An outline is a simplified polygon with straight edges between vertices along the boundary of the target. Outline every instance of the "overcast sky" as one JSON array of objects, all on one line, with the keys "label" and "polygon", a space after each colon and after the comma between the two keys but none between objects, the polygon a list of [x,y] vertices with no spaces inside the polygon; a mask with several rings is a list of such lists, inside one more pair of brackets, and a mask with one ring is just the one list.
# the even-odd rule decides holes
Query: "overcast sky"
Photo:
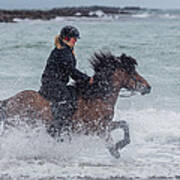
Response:
[{"label": "overcast sky", "polygon": [[48,9],[56,7],[69,6],[80,6],[97,5],[116,6],[120,7],[131,6],[138,6],[147,8],[174,9],[180,9],[180,0],[0,0],[0,9],[26,9],[35,9],[33,8],[40,9]]}]

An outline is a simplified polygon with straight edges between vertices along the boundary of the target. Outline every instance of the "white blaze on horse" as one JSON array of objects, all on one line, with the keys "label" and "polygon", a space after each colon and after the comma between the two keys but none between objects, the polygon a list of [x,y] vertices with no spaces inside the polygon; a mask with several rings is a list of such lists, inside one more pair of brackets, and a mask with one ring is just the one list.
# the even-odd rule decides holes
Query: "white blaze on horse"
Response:
[{"label": "white blaze on horse", "polygon": [[[69,129],[70,129],[72,133],[89,134],[95,134],[105,138],[106,142],[112,145],[108,146],[109,151],[115,158],[119,158],[120,156],[119,150],[131,142],[130,140],[128,124],[124,121],[113,121],[114,113],[114,109],[121,89],[124,88],[133,92],[139,92],[143,95],[150,93],[151,88],[147,81],[136,71],[136,67],[137,63],[135,59],[124,54],[120,56],[115,56],[110,53],[104,53],[95,53],[91,60],[91,63],[95,72],[93,77],[94,81],[92,85],[90,85],[86,82],[77,82],[74,86],[77,96],[77,106],[73,116],[66,120],[70,123]],[[42,97],[38,92],[31,90],[26,90],[21,92],[20,92],[14,96],[0,102],[1,107],[0,110],[0,119],[2,126],[14,125],[12,119],[18,116],[20,120],[24,121],[26,120],[28,124],[32,124],[38,121],[42,121],[48,129],[51,124],[53,119],[51,111],[51,103]],[[112,143],[111,131],[119,128],[124,129],[124,138],[115,143]]]}]

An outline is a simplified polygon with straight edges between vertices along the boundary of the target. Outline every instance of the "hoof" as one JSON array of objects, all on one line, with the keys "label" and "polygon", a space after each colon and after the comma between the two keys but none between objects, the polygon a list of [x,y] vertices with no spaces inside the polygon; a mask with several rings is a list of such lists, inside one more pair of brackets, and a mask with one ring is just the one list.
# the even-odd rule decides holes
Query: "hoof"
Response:
[{"label": "hoof", "polygon": [[120,154],[118,150],[115,149],[115,147],[111,147],[110,149],[109,147],[109,151],[112,156],[117,159],[120,158]]}]

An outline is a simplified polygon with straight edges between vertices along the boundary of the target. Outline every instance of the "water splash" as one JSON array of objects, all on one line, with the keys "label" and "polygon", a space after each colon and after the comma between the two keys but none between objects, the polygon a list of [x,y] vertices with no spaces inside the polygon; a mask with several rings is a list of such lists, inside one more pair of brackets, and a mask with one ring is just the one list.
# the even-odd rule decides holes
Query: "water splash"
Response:
[{"label": "water splash", "polygon": [[[96,136],[92,136],[74,135],[70,143],[67,139],[62,143],[56,141],[49,136],[44,128],[40,127],[33,129],[25,127],[9,129],[0,140],[0,169],[2,170],[0,175],[7,174],[12,177],[20,177],[25,176],[29,179],[57,177],[73,179],[78,177],[103,178],[107,179],[111,177],[140,178],[158,177],[171,178],[178,175],[180,167],[179,165],[180,155],[179,151],[180,147],[179,139],[180,139],[179,132],[180,126],[179,124],[180,114],[168,111],[159,111],[155,109],[144,109],[146,110],[137,111],[133,110],[125,111],[116,110],[116,114],[115,118],[117,121],[120,115],[122,119],[127,121],[130,126],[131,142],[121,153],[121,157],[118,161],[111,157],[106,149],[103,141]],[[121,130],[113,135],[117,138],[121,137]]]}]

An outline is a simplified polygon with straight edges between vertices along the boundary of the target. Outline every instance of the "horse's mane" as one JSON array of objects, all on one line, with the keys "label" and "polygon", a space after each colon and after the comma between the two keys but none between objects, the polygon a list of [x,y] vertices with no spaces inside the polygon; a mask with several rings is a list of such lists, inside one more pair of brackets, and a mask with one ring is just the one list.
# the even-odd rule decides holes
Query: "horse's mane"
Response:
[{"label": "horse's mane", "polygon": [[111,54],[111,52],[105,53],[101,52],[99,53],[94,53],[94,56],[90,58],[91,65],[92,65],[95,72],[96,73],[105,69],[114,69],[114,70],[119,67],[121,67],[125,69],[129,73],[135,70],[135,65],[137,65],[137,63],[135,59],[130,56],[127,56],[127,55],[123,53],[121,56],[117,57]]},{"label": "horse's mane", "polygon": [[121,56],[117,56],[117,57],[108,52],[106,53],[100,52],[98,53],[94,53],[94,55],[89,60],[95,73],[93,77],[94,81],[92,85],[89,85],[89,82],[76,82],[75,84],[78,94],[85,98],[90,98],[104,97],[108,92],[112,90],[111,82],[112,82],[111,78],[113,74],[113,73],[117,68],[121,68],[130,73],[134,71],[135,71],[135,65],[137,65],[137,63],[135,59],[129,56],[126,56],[126,54],[122,54]]}]

